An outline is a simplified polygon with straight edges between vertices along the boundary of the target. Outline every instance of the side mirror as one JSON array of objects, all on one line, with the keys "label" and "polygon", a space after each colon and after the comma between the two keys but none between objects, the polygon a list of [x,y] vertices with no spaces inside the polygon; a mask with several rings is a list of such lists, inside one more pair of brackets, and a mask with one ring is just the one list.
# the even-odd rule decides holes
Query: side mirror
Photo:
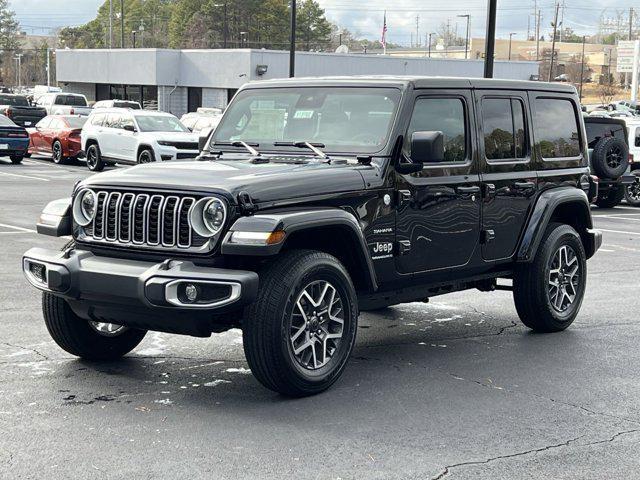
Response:
[{"label": "side mirror", "polygon": [[126,124],[128,125],[124,125],[123,129],[130,132],[136,132],[136,129],[134,125]]},{"label": "side mirror", "polygon": [[438,163],[444,161],[444,136],[442,131],[419,131],[413,133],[411,137],[411,160],[415,163]]},{"label": "side mirror", "polygon": [[204,151],[208,138],[207,136],[200,136],[199,139],[198,144],[198,148],[200,152]]}]

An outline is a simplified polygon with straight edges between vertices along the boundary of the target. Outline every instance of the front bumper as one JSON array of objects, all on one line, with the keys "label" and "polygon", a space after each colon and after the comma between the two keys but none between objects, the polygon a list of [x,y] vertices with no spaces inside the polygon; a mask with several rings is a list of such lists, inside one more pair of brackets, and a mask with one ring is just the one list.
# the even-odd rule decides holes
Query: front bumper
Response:
[{"label": "front bumper", "polygon": [[[258,276],[255,272],[195,266],[192,262],[171,260],[159,263],[97,256],[88,251],[74,250],[64,252],[33,247],[23,255],[23,270],[30,283],[37,288],[65,298],[76,315],[88,320],[122,324],[136,328],[202,336],[206,336],[218,329],[215,324],[221,321],[220,315],[241,311],[243,307],[253,302],[257,296]],[[194,285],[198,300],[191,302],[184,292],[188,285]]]},{"label": "front bumper", "polygon": [[156,156],[156,161],[168,161],[184,159],[194,159],[201,153],[197,150],[187,150],[179,149],[175,147],[171,146],[164,146],[158,145],[154,151]]}]

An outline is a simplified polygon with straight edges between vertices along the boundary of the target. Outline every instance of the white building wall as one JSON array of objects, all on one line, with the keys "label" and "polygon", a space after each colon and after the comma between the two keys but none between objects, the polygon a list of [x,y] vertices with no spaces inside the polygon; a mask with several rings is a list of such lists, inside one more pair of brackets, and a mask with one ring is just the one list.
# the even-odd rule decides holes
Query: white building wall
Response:
[{"label": "white building wall", "polygon": [[62,87],[62,91],[67,92],[81,94],[85,95],[87,101],[91,102],[96,100],[95,95],[96,91],[96,87],[94,83],[82,83],[71,82],[65,83]]},{"label": "white building wall", "polygon": [[209,107],[226,108],[228,101],[228,93],[227,89],[203,88],[202,93],[202,107]]}]

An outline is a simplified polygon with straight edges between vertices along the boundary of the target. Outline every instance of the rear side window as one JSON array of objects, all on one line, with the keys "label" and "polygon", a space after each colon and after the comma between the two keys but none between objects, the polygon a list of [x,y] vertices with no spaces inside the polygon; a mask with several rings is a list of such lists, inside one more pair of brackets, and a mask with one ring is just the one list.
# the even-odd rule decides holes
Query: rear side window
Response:
[{"label": "rear side window", "polygon": [[535,134],[536,142],[541,154],[544,159],[551,159],[577,157],[581,154],[579,130],[577,116],[573,103],[569,99],[553,98],[536,98],[535,103],[535,121],[536,127]]},{"label": "rear side window", "polygon": [[587,136],[588,146],[590,149],[595,148],[595,146],[602,138],[615,137],[626,142],[626,129],[624,125],[619,123],[610,122],[606,119],[596,120],[589,118],[585,120],[585,127]]},{"label": "rear side window", "polygon": [[483,132],[486,158],[490,160],[521,159],[526,155],[526,144],[524,110],[521,100],[513,98],[485,98],[482,103]]},{"label": "rear side window", "polygon": [[90,120],[90,124],[96,126],[102,126],[104,122],[105,116],[105,114],[95,114],[93,115],[92,115]]},{"label": "rear side window", "polygon": [[466,131],[465,106],[461,98],[417,98],[405,142],[405,150],[410,158],[410,140],[413,133],[419,131],[442,131],[444,135],[445,162],[463,162],[467,159],[466,144]]}]

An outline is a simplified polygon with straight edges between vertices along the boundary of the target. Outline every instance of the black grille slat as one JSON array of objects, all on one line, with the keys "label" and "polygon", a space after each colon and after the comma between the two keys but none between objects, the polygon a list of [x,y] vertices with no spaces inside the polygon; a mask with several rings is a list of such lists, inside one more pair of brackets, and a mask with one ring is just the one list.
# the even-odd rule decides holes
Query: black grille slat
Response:
[{"label": "black grille slat", "polygon": [[103,243],[154,247],[159,250],[165,249],[182,250],[202,250],[211,239],[196,234],[193,230],[190,219],[190,215],[197,202],[197,198],[173,194],[153,194],[111,191],[97,191],[96,215],[93,222],[83,230],[83,235],[89,241],[94,240]]}]

